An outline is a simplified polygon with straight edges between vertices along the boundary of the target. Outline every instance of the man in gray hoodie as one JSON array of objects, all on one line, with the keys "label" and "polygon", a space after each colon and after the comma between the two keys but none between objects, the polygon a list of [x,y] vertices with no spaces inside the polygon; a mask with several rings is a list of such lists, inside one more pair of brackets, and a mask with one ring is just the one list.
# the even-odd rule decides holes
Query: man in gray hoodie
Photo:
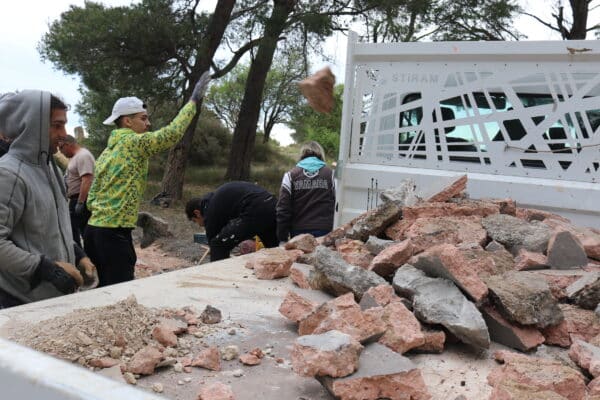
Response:
[{"label": "man in gray hoodie", "polygon": [[58,141],[66,136],[65,126],[67,106],[59,99],[48,92],[38,91],[23,91],[0,96],[0,132],[13,140],[8,153],[0,159],[0,308],[4,308],[74,292],[83,282],[82,276],[75,266],[93,268],[89,259],[82,261],[85,255],[79,248],[74,247],[64,186],[61,175],[53,161],[52,154],[56,152]]}]

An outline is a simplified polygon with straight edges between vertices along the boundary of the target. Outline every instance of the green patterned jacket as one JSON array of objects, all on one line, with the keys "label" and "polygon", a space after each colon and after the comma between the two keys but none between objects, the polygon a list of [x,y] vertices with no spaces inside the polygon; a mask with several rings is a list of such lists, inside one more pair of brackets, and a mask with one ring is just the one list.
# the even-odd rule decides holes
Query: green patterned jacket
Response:
[{"label": "green patterned jacket", "polygon": [[115,129],[111,133],[106,147],[96,162],[94,180],[88,196],[87,205],[92,214],[88,225],[99,227],[114,227],[135,228],[139,206],[146,187],[149,157],[170,148],[182,138],[196,111],[196,103],[189,102],[181,110],[172,122],[167,126],[157,131],[138,134],[128,128]]}]

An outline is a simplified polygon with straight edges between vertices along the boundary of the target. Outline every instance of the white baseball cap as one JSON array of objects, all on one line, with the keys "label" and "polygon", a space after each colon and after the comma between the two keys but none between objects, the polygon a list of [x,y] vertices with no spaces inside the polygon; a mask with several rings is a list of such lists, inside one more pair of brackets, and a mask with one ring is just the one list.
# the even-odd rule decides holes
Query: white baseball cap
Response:
[{"label": "white baseball cap", "polygon": [[124,97],[118,99],[115,103],[113,107],[111,116],[102,122],[105,125],[109,125],[113,124],[116,119],[122,116],[134,114],[146,111],[146,106],[143,101],[136,97]]}]

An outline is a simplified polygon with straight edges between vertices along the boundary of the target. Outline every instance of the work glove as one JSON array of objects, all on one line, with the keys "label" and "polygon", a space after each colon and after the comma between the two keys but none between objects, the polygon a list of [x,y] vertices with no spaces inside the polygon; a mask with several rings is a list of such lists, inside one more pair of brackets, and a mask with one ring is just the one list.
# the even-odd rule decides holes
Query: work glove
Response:
[{"label": "work glove", "polygon": [[76,206],[75,204],[74,212],[76,216],[82,216],[84,213],[86,209],[86,205],[85,202],[77,202]]},{"label": "work glove", "polygon": [[62,293],[66,294],[75,292],[76,289],[83,284],[83,279],[81,275],[73,265],[65,262],[51,262],[44,258],[43,257],[35,273],[38,278],[51,283]]},{"label": "work glove", "polygon": [[83,285],[81,286],[81,290],[87,290],[92,289],[98,286],[99,280],[98,274],[95,265],[91,261],[89,257],[84,257],[78,262],[77,269],[83,277]]},{"label": "work glove", "polygon": [[189,101],[199,102],[204,96],[207,89],[209,83],[211,79],[209,71],[205,71],[199,79],[196,84]]}]

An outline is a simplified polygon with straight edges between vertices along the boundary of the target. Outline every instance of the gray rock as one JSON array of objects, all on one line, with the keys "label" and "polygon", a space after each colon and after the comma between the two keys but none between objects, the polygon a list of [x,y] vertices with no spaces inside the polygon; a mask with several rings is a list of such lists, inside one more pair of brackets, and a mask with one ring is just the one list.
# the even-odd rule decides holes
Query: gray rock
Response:
[{"label": "gray rock", "polygon": [[573,283],[565,289],[566,294],[570,301],[585,309],[594,309],[595,307],[598,313],[598,305],[600,302],[600,273],[597,272],[587,273],[581,278]]},{"label": "gray rock", "polygon": [[386,248],[392,245],[397,242],[391,240],[387,240],[381,239],[375,236],[369,236],[369,238],[365,244],[367,248],[373,255],[377,255]]},{"label": "gray rock", "polygon": [[208,324],[215,324],[220,322],[222,318],[222,315],[220,310],[210,305],[207,305],[203,312],[201,313],[200,318],[203,323]]},{"label": "gray rock", "polygon": [[388,226],[399,219],[402,213],[402,209],[401,206],[394,202],[388,202],[381,205],[375,209],[365,213],[358,217],[353,226],[346,232],[345,236],[352,239],[356,239],[365,242],[372,235],[376,236],[383,232]]},{"label": "gray rock", "polygon": [[485,248],[486,251],[492,251],[490,252],[506,250],[504,246],[498,242],[494,240],[492,240]]},{"label": "gray rock", "polygon": [[600,305],[599,303],[595,310],[595,312],[600,318]]},{"label": "gray rock", "polygon": [[337,296],[350,292],[352,292],[357,300],[360,300],[365,292],[371,287],[387,283],[384,279],[375,273],[347,263],[339,253],[323,246],[318,246],[315,251],[315,270],[323,275],[320,284],[323,290]]},{"label": "gray rock", "polygon": [[404,179],[398,186],[391,188],[386,189],[380,194],[380,198],[385,202],[394,202],[401,206],[411,206],[415,204],[421,200],[415,193],[416,189],[416,184],[414,180],[410,179]]},{"label": "gray rock", "polygon": [[548,284],[534,274],[527,272],[510,271],[503,274],[489,277],[485,279],[489,292],[490,297],[504,317],[511,321],[524,325],[535,325],[541,328],[557,324],[564,318],[556,300],[552,295]]},{"label": "gray rock", "polygon": [[554,269],[573,269],[578,267],[587,265],[588,259],[585,250],[579,241],[573,237],[571,233],[565,231],[556,233],[551,239],[548,246],[547,257],[547,262],[550,267]]},{"label": "gray rock", "polygon": [[169,230],[168,224],[165,220],[158,218],[147,212],[139,212],[136,224],[139,227],[143,229],[143,235],[140,246],[143,248],[150,246],[155,240],[161,237],[168,237],[173,235]]},{"label": "gray rock", "polygon": [[483,218],[482,223],[488,234],[492,239],[502,244],[515,256],[520,248],[524,248],[530,251],[545,253],[547,248],[548,242],[551,236],[551,229],[546,225],[538,221],[530,222],[505,214],[495,214]]},{"label": "gray rock", "polygon": [[398,294],[412,296],[414,313],[417,318],[425,323],[442,325],[463,342],[477,348],[489,348],[490,340],[486,324],[479,310],[462,293],[452,282],[441,278],[428,278],[423,272],[406,263],[396,273],[393,280],[393,285]]}]

